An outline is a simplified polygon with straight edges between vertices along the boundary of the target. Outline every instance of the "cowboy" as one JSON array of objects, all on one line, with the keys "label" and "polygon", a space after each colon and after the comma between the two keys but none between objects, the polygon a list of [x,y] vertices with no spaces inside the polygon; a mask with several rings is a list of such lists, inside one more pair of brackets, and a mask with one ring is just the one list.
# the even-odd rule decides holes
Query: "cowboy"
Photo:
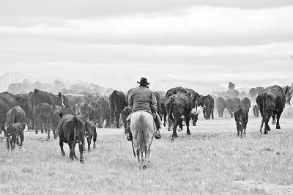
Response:
[{"label": "cowboy", "polygon": [[[153,92],[149,89],[148,85],[150,84],[147,80],[146,78],[142,77],[140,81],[136,83],[140,83],[139,87],[132,89],[130,94],[128,98],[128,105],[132,110],[132,112],[137,112],[135,111],[143,110],[152,114],[156,125],[156,129],[155,136],[156,140],[161,138],[159,128],[160,130],[160,121],[159,117],[157,113],[157,103],[156,98]],[[132,141],[132,135],[130,129],[130,122],[131,114],[128,118],[127,123],[127,139],[128,141]]]}]

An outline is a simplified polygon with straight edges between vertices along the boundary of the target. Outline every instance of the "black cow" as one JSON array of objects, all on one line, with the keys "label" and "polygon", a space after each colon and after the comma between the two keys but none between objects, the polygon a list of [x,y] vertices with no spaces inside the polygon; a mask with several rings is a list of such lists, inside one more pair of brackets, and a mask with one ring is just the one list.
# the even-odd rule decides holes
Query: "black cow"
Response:
[{"label": "black cow", "polygon": [[65,156],[65,153],[63,149],[63,143],[68,143],[70,150],[69,158],[73,160],[74,159],[79,159],[76,157],[75,150],[75,145],[78,144],[79,146],[80,158],[80,162],[82,163],[84,162],[83,155],[83,154],[85,143],[84,144],[85,138],[84,134],[85,132],[85,127],[83,122],[82,119],[77,116],[69,115],[65,115],[59,122],[58,127],[59,143],[61,150],[62,157],[63,156]]},{"label": "black cow", "polygon": [[[17,143],[19,142],[18,139],[18,135],[20,136],[21,142],[20,146],[22,146],[22,145],[24,138],[23,131],[25,127],[26,121],[27,120],[26,117],[25,113],[21,107],[19,106],[15,106],[8,111],[6,115],[6,121],[7,131],[6,135],[7,139],[7,143],[8,145],[10,134],[12,137],[12,142],[17,141]],[[9,131],[10,133],[7,132]]]},{"label": "black cow", "polygon": [[218,98],[217,98],[215,102],[216,108],[218,112],[219,117],[223,117],[224,110],[226,107],[226,103],[224,99],[225,98],[220,97]]},{"label": "black cow", "polygon": [[240,105],[240,99],[238,98],[229,98],[225,100],[226,106],[227,109],[231,117],[233,117],[233,113],[237,106]]},{"label": "black cow", "polygon": [[[52,106],[46,103],[39,103],[35,108],[35,122],[41,127],[41,131],[43,134],[43,126],[47,134],[47,138],[50,139],[50,132],[52,128],[54,138],[56,139],[57,138],[56,125],[58,124],[58,120],[55,119],[60,117],[56,116],[54,116],[54,113],[53,108],[55,109],[55,107],[53,107]],[[37,128],[35,131],[36,135],[38,132]]]},{"label": "black cow", "polygon": [[240,105],[239,105],[235,108],[234,112],[234,116],[236,124],[237,134],[239,137],[239,134],[242,139],[244,133],[245,136],[246,134],[246,129],[248,121],[248,110]]},{"label": "black cow", "polygon": [[32,126],[34,130],[35,128],[35,117],[34,115],[35,111],[35,107],[40,103],[46,103],[52,106],[57,105],[65,107],[64,106],[64,95],[63,97],[60,93],[57,95],[51,94],[51,93],[35,89],[34,92],[31,92],[28,97],[28,99],[29,105],[33,115],[32,119]]},{"label": "black cow", "polygon": [[166,96],[164,97],[169,97],[180,92],[183,93],[188,93],[188,90],[184,89],[186,88],[180,87],[177,87],[169,89],[166,93]]},{"label": "black cow", "polygon": [[0,93],[0,132],[1,134],[3,130],[5,135],[5,129],[6,115],[9,110],[13,107],[17,105],[17,103],[15,99],[11,94],[7,92],[2,92],[4,93]]},{"label": "black cow", "polygon": [[131,108],[127,106],[127,107],[124,108],[121,113],[121,118],[123,122],[125,131],[124,131],[126,135],[127,131],[126,129],[127,127],[127,117],[131,114],[132,110]]},{"label": "black cow", "polygon": [[291,90],[288,88],[284,88],[284,90],[279,86],[275,85],[273,86],[267,87],[267,88],[260,92],[256,98],[256,102],[260,110],[260,111],[262,118],[261,126],[260,131],[262,134],[262,130],[263,124],[265,124],[264,133],[267,134],[267,133],[270,129],[268,122],[269,122],[271,116],[273,119],[273,125],[275,122],[275,118],[277,118],[276,129],[281,129],[279,122],[279,121],[287,100],[287,104],[289,99],[289,98],[292,94],[291,95]]},{"label": "black cow", "polygon": [[241,99],[240,103],[241,107],[247,110],[248,110],[248,113],[251,106],[251,102],[249,98],[247,97],[245,97]]},{"label": "black cow", "polygon": [[9,124],[16,123],[26,123],[26,116],[24,111],[20,106],[16,106],[12,108],[7,112],[6,117],[7,122],[6,123],[7,127]]},{"label": "black cow", "polygon": [[210,119],[210,117],[214,118],[213,111],[214,113],[214,100],[212,96],[208,95],[206,96],[200,96],[199,100],[198,98],[198,102],[197,104],[198,106],[202,106],[203,108],[203,112],[205,120],[206,119]]},{"label": "black cow", "polygon": [[98,122],[98,127],[103,127],[104,121],[106,121],[105,127],[108,128],[110,127],[110,107],[109,98],[105,96],[103,96],[99,98],[96,103],[96,107],[95,109],[97,114],[96,118]]},{"label": "black cow", "polygon": [[122,111],[127,105],[126,97],[124,93],[120,91],[114,90],[110,96],[109,95],[110,107],[110,119],[112,124],[116,124],[116,128],[119,128],[119,124],[120,114]]},{"label": "black cow", "polygon": [[[8,151],[10,148],[11,150],[15,148],[15,145],[16,143],[20,145],[21,146],[23,145],[24,137],[24,132],[23,132],[25,128],[26,124],[27,123],[12,123],[8,125],[6,129],[6,135],[7,147]],[[20,138],[20,144],[18,140],[18,139],[18,135]]]},{"label": "black cow", "polygon": [[90,151],[91,140],[93,139],[93,149],[97,148],[96,147],[96,143],[97,135],[95,123],[92,121],[89,121],[85,122],[85,137],[87,138],[88,146],[88,151]]},{"label": "black cow", "polygon": [[253,113],[255,117],[259,117],[259,107],[256,105],[254,105],[253,108]]},{"label": "black cow", "polygon": [[170,95],[170,100],[169,105],[167,109],[170,121],[172,121],[173,125],[173,129],[172,140],[173,140],[178,137],[176,130],[178,125],[183,122],[181,116],[184,116],[187,128],[187,134],[190,135],[191,133],[189,127],[190,116],[192,109],[194,106],[194,98],[192,98],[188,93],[184,93],[180,92],[171,96]]}]

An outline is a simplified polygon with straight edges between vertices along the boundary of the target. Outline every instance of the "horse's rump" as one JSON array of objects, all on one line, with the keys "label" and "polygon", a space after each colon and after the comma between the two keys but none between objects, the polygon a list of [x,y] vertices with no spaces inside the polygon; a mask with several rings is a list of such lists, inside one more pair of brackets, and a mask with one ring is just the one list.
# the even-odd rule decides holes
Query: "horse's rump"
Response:
[{"label": "horse's rump", "polygon": [[154,132],[156,127],[154,122],[153,117],[150,113],[143,111],[138,111],[134,113],[133,113],[131,117],[130,129],[132,133],[133,137],[133,146],[138,149],[143,149],[147,146],[148,146],[152,143],[153,135],[154,137]]}]

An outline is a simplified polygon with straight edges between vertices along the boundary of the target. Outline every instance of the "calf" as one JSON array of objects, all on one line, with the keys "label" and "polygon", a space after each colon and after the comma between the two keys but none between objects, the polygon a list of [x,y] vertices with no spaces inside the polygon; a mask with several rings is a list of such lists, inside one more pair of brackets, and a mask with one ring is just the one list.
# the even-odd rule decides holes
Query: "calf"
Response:
[{"label": "calf", "polygon": [[126,131],[127,127],[127,117],[131,114],[132,110],[130,107],[126,107],[122,110],[121,114],[121,118],[123,122],[125,131],[125,135],[127,131],[127,129]]},{"label": "calf", "polygon": [[[19,146],[22,146],[23,144],[24,138],[24,134],[23,130],[25,129],[26,123],[10,123],[6,128],[6,135],[7,147],[8,151],[10,148],[11,150],[15,148],[15,143],[19,144]],[[20,144],[18,140],[18,139],[18,135],[20,138]]]},{"label": "calf", "polygon": [[65,156],[65,153],[63,149],[63,143],[68,143],[70,149],[70,153],[69,158],[73,160],[74,159],[79,159],[76,157],[75,150],[75,146],[77,142],[79,144],[80,158],[80,162],[83,163],[84,161],[83,157],[84,145],[84,140],[85,136],[84,135],[85,131],[85,127],[83,122],[81,118],[77,116],[69,115],[65,115],[59,122],[58,127],[59,143],[61,150],[62,157],[63,156]]},{"label": "calf", "polygon": [[85,122],[85,137],[87,138],[88,146],[88,151],[90,151],[91,140],[93,139],[93,149],[97,148],[96,147],[96,143],[97,135],[95,123],[92,121],[89,121]]},{"label": "calf", "polygon": [[239,134],[242,139],[244,133],[245,136],[246,134],[246,128],[248,121],[248,110],[244,108],[239,105],[238,108],[237,106],[234,112],[235,122],[236,122],[237,134],[239,137]]}]

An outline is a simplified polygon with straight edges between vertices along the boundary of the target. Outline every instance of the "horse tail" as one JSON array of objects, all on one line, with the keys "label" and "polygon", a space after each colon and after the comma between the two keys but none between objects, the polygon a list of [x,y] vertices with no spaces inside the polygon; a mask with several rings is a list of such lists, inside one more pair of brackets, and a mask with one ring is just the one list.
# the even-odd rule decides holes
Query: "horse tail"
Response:
[{"label": "horse tail", "polygon": [[174,119],[172,114],[173,110],[173,104],[175,97],[171,96],[170,103],[169,113],[168,114],[170,119],[173,120]]},{"label": "horse tail", "polygon": [[146,144],[146,139],[147,129],[145,128],[148,128],[145,120],[145,116],[144,115],[140,115],[136,124],[137,134],[137,138],[139,145],[139,147],[141,150],[145,148]]}]

